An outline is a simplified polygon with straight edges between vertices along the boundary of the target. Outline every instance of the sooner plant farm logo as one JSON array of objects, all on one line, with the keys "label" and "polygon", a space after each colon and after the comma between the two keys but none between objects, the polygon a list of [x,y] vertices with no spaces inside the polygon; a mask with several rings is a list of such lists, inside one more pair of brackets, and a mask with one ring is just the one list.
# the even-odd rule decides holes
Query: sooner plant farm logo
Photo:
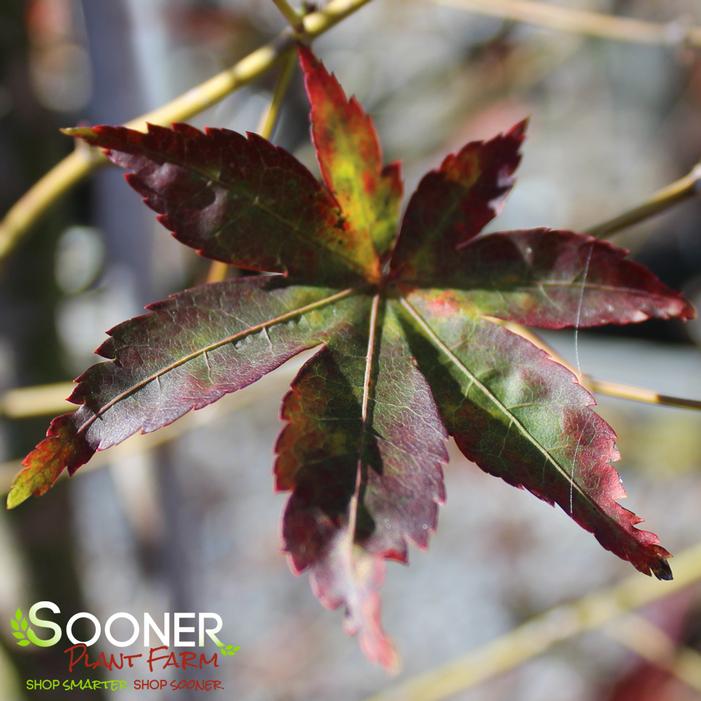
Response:
[{"label": "sooner plant farm logo", "polygon": [[[66,657],[67,672],[72,675],[81,670],[88,671],[102,670],[109,672],[133,670],[146,672],[150,676],[129,681],[121,679],[106,681],[99,679],[31,679],[26,681],[27,690],[54,690],[101,689],[116,690],[131,687],[137,690],[170,689],[194,689],[204,691],[223,690],[223,682],[218,679],[188,679],[181,676],[176,679],[165,679],[152,676],[164,672],[184,673],[193,670],[219,669],[221,658],[234,656],[241,646],[224,643],[218,636],[223,627],[221,615],[211,612],[165,612],[158,620],[149,613],[143,613],[139,619],[131,613],[120,611],[111,615],[103,622],[94,614],[84,611],[73,614],[62,627],[56,619],[61,613],[60,607],[50,600],[33,603],[26,615],[19,607],[10,621],[12,635],[19,646],[47,648],[63,644]],[[119,652],[105,652],[107,646],[118,648]],[[90,649],[99,643],[101,650],[96,653]]]}]

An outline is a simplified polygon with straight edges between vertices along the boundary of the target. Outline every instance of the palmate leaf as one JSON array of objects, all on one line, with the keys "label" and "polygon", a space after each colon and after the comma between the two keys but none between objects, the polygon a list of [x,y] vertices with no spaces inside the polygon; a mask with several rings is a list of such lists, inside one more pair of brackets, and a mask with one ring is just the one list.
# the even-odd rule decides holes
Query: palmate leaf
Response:
[{"label": "palmate leaf", "polygon": [[27,457],[8,498],[9,507],[47,490],[66,468],[72,473],[94,454],[138,432],[154,430],[253,382],[305,349],[320,347],[299,373],[282,405],[283,430],[276,446],[275,487],[291,493],[283,518],[283,542],[295,572],[308,571],[314,592],[326,607],[344,607],[347,625],[371,659],[391,669],[399,658],[381,626],[379,593],[386,559],[407,562],[409,543],[426,548],[444,495],[445,438],[451,434],[464,454],[485,470],[563,509],[605,547],[646,574],[669,579],[668,554],[654,534],[635,528],[640,519],[617,503],[625,495],[612,463],[618,459],[613,429],[593,411],[594,400],[572,374],[526,340],[499,326],[498,318],[550,329],[639,322],[652,317],[689,319],[694,313],[690,305],[617,247],[573,232],[538,229],[479,235],[513,185],[526,123],[486,142],[471,142],[423,178],[399,226],[398,209],[402,187],[397,166],[385,167],[372,121],[307,48],[299,51],[311,107],[312,135],[325,184],[318,183],[292,156],[254,135],[242,136],[220,128],[202,133],[188,126],[150,127],[147,135],[119,127],[80,128],[71,133],[107,150],[108,158],[129,171],[128,180],[178,239],[203,254],[261,274],[188,290],[150,307],[147,314],[117,326],[97,352],[107,359],[82,375],[71,397],[79,410],[53,420],[46,438]]}]

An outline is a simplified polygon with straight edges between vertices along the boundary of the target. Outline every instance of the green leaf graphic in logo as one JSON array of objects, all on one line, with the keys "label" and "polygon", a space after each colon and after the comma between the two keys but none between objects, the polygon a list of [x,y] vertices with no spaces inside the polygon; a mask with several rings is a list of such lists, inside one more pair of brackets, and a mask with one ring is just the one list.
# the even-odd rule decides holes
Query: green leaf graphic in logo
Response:
[{"label": "green leaf graphic in logo", "polygon": [[219,650],[223,656],[231,656],[235,655],[240,648],[240,646],[235,646],[231,644],[225,644],[221,642],[218,645]]},{"label": "green leaf graphic in logo", "polygon": [[16,640],[17,644],[22,647],[26,647],[32,645],[39,647],[49,647],[57,643],[56,639],[45,640],[37,636],[29,625],[27,620],[24,615],[22,610],[18,608],[13,619],[11,619],[10,623],[12,630],[12,634]]},{"label": "green leaf graphic in logo", "polygon": [[26,619],[23,614],[22,610],[18,608],[13,619],[10,621],[13,631],[12,635],[16,638],[18,645],[24,647],[28,646],[33,643],[28,638],[28,634],[31,630]]}]

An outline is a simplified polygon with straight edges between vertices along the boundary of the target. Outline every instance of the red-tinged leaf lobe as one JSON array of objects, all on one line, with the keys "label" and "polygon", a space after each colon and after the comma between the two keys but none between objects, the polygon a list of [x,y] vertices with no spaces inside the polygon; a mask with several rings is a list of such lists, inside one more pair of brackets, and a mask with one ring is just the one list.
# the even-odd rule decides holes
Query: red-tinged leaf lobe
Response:
[{"label": "red-tinged leaf lobe", "polygon": [[288,153],[255,134],[244,136],[226,129],[209,129],[204,133],[188,125],[176,124],[170,129],[149,124],[147,134],[122,127],[100,126],[65,131],[105,150],[111,162],[129,171],[128,182],[159,215],[159,220],[180,241],[208,257],[250,270],[282,273],[294,280],[344,285],[362,278],[376,280],[379,274],[379,262],[370,242],[364,236],[348,227],[335,200],[304,166]]},{"label": "red-tinged leaf lobe", "polygon": [[507,132],[487,141],[470,142],[457,153],[447,156],[439,168],[426,174],[411,197],[403,219],[400,232],[391,263],[393,277],[417,282],[423,284],[424,280],[434,280],[446,267],[451,265],[457,250],[478,234],[496,215],[500,205],[515,183],[513,175],[521,160],[520,148],[524,139],[527,122],[522,121]]},{"label": "red-tinged leaf lobe", "polygon": [[393,643],[382,628],[380,590],[384,580],[385,564],[381,557],[368,554],[362,547],[352,544],[347,528],[338,529],[330,538],[323,556],[316,561],[311,569],[311,584],[314,594],[326,608],[333,610],[345,606],[344,628],[349,635],[356,635],[361,649],[368,659],[380,665],[390,672],[398,672],[400,665],[400,659]]},{"label": "red-tinged leaf lobe", "polygon": [[368,297],[363,319],[358,319],[352,330],[336,337],[301,370],[283,404],[283,419],[288,422],[277,444],[276,488],[292,491],[283,520],[283,537],[295,571],[309,570],[314,590],[324,604],[334,608],[343,604],[352,630],[358,632],[365,651],[374,650],[373,659],[383,664],[389,648],[376,617],[380,610],[374,601],[377,588],[368,584],[381,580],[381,568],[372,559],[406,560],[409,541],[426,548],[429,534],[435,529],[438,505],[444,498],[441,464],[447,460],[444,444],[445,435],[428,385],[413,363],[392,305],[381,306]]},{"label": "red-tinged leaf lobe", "polygon": [[528,230],[501,232],[475,238],[453,256],[426,284],[442,288],[454,288],[461,308],[541,328],[588,327],[612,323],[621,324],[640,322],[652,318],[694,318],[694,308],[678,293],[670,289],[645,267],[626,258],[626,251],[611,244],[583,234],[542,228]]},{"label": "red-tinged leaf lobe", "polygon": [[352,230],[374,242],[378,255],[385,256],[397,234],[399,211],[403,187],[398,163],[383,167],[381,147],[374,125],[355,98],[348,99],[334,75],[328,72],[307,47],[300,47],[299,52],[311,109],[312,138],[324,181],[336,197]]},{"label": "red-tinged leaf lobe", "polygon": [[65,468],[74,469],[87,462],[95,452],[86,442],[82,436],[77,435],[72,414],[65,414],[52,420],[45,438],[22,461],[23,468],[14,479],[7,502],[8,508],[13,508],[33,495],[39,496],[45,494],[55,483]]},{"label": "red-tinged leaf lobe", "polygon": [[[348,324],[346,318],[355,302],[350,292],[317,287],[287,285],[281,276],[241,278],[191,289],[150,306],[149,313],[123,323],[111,330],[98,352],[110,361],[94,365],[79,378],[70,400],[81,405],[74,414],[61,419],[57,440],[45,441],[40,452],[52,473],[65,467],[72,473],[97,450],[107,449],[139,431],[147,433],[167,425],[191,410],[201,408],[230,393],[248,386],[295,355],[326,340],[329,334]],[[77,450],[72,458],[70,446],[75,443],[90,448]]]},{"label": "red-tinged leaf lobe", "polygon": [[405,323],[420,368],[430,383],[445,425],[464,454],[486,471],[518,487],[524,487],[543,500],[557,504],[585,529],[593,533],[602,546],[632,563],[639,571],[665,579],[671,578],[666,552],[654,534],[635,528],[641,519],[616,503],[626,495],[612,463],[619,457],[612,428],[592,410],[594,399],[577,381],[574,375],[523,338],[489,321],[450,313],[445,294],[420,291],[404,301]]}]

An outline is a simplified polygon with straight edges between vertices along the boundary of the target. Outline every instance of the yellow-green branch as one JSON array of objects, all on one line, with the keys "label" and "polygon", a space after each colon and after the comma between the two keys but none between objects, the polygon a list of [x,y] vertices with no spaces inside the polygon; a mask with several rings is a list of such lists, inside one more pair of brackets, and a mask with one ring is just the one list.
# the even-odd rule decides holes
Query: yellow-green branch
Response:
[{"label": "yellow-green branch", "polygon": [[[147,122],[166,125],[188,119],[220,101],[229,94],[254,80],[269,70],[293,47],[298,36],[292,28],[287,28],[272,41],[256,50],[231,67],[221,72],[158,109],[128,122],[126,126],[136,129],[144,129]],[[91,148],[79,148],[68,156],[43,177],[8,211],[0,224],[0,259],[5,258],[30,228],[48,208],[69,190],[107,160]],[[304,36],[311,39],[324,33],[341,21],[367,4],[371,0],[331,0],[325,7],[301,18]]]},{"label": "yellow-green branch", "polygon": [[295,11],[295,9],[285,0],[272,0],[278,9],[285,18],[292,28],[296,31],[302,30],[303,26],[301,22],[301,15]]},{"label": "yellow-green branch", "polygon": [[74,386],[70,381],[58,383],[34,386],[7,390],[0,397],[0,417],[14,420],[44,416],[66,412],[75,409],[75,405],[68,403],[65,398],[70,394]]},{"label": "yellow-green branch", "polygon": [[557,644],[582,633],[599,628],[622,615],[669,596],[701,580],[701,543],[674,557],[675,580],[668,582],[661,582],[636,573],[617,585],[586,596],[574,602],[556,607],[532,619],[493,641],[451,662],[422,675],[417,676],[389,690],[373,696],[365,701],[440,701],[510,670],[547,651]]},{"label": "yellow-green branch", "polygon": [[697,400],[662,394],[650,389],[597,379],[590,376],[584,376],[583,383],[593,392],[609,396],[643,403],[682,408],[701,410],[701,401]]},{"label": "yellow-green branch", "polygon": [[617,398],[649,404],[697,410],[701,410],[701,400],[685,398],[659,393],[651,389],[598,379],[588,375],[584,375],[580,373],[548,344],[541,337],[519,324],[490,317],[492,321],[501,325],[526,339],[545,352],[559,363],[567,368],[578,377],[579,381],[592,392]]},{"label": "yellow-green branch", "polygon": [[280,74],[275,85],[272,97],[266,109],[261,118],[258,129],[258,133],[266,139],[270,139],[279,118],[285,96],[289,87],[296,65],[296,58],[294,54],[288,54],[281,68]]}]

